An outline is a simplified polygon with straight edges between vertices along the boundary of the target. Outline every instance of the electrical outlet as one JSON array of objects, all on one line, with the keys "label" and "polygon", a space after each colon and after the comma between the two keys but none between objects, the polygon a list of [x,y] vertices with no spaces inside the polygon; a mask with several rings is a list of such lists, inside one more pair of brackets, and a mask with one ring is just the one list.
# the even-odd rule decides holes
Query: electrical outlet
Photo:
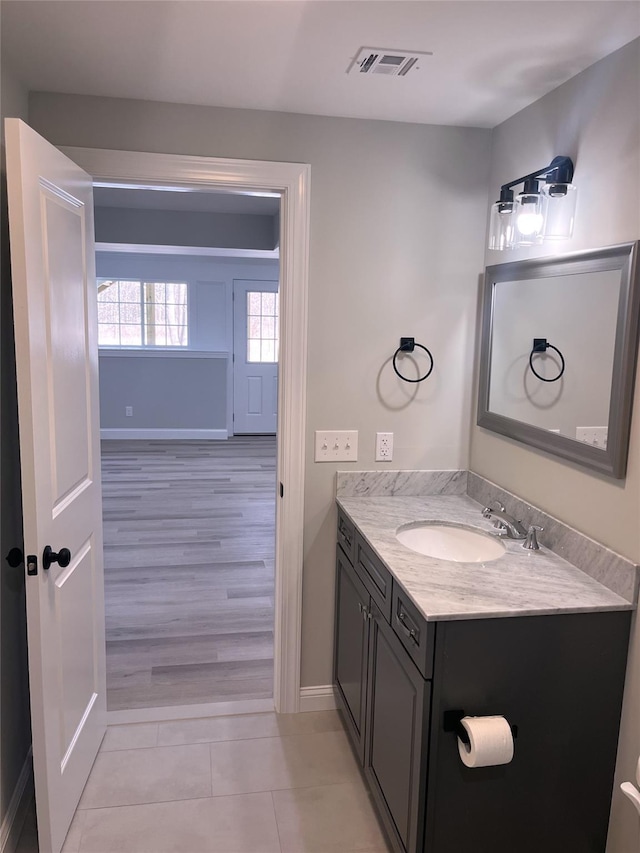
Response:
[{"label": "electrical outlet", "polygon": [[339,431],[331,430],[315,431],[315,462],[347,461],[357,461],[358,441],[358,432],[354,430]]},{"label": "electrical outlet", "polygon": [[391,461],[393,457],[393,433],[389,432],[378,432],[376,435],[376,448],[375,461]]},{"label": "electrical outlet", "polygon": [[600,427],[576,427],[576,439],[602,449],[606,449],[607,445],[608,428],[604,426]]},{"label": "electrical outlet", "polygon": [[125,416],[128,417],[132,417],[133,415],[133,407],[131,406],[126,406],[125,409]]}]

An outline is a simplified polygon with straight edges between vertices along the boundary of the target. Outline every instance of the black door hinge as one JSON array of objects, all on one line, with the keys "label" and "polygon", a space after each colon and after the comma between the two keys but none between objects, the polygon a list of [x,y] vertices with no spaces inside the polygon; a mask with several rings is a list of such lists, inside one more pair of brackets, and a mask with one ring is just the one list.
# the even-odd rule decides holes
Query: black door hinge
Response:
[{"label": "black door hinge", "polygon": [[284,488],[282,482],[280,482],[279,487],[280,497],[283,498],[284,494]]}]

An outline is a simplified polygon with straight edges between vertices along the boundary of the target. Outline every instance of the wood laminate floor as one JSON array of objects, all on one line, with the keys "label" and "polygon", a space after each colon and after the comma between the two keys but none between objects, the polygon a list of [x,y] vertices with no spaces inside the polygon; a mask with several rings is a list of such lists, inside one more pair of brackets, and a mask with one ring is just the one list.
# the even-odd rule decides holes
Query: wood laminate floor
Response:
[{"label": "wood laminate floor", "polygon": [[102,448],[108,710],[116,710],[272,697],[273,657],[276,441],[274,436],[237,436],[225,441],[103,441]]}]

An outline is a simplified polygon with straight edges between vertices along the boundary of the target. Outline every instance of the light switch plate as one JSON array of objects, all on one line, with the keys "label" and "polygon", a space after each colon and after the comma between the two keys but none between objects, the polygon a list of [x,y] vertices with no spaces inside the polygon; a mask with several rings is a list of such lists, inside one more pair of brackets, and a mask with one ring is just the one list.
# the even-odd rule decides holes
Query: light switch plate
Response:
[{"label": "light switch plate", "polygon": [[317,430],[315,434],[315,462],[357,461],[358,443],[358,432],[354,430]]}]

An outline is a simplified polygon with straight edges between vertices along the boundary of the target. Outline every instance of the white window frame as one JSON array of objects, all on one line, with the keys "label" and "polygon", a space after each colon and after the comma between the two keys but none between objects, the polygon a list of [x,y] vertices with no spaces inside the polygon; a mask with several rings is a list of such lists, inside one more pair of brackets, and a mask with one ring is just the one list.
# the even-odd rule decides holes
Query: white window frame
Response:
[{"label": "white window frame", "polygon": [[[309,258],[310,166],[306,164],[229,159],[70,147],[63,147],[63,152],[93,176],[94,182],[202,188],[207,187],[249,192],[262,191],[279,193],[281,197],[280,235],[280,342],[277,455],[277,477],[284,489],[284,497],[278,498],[276,517],[276,567],[274,661],[274,705],[279,713],[296,713],[300,708],[300,679],[302,600],[307,346],[307,319]],[[305,709],[312,710],[306,699],[312,700],[313,708],[336,707],[331,685],[304,689]]]},{"label": "white window frame", "polygon": [[[115,278],[108,276],[96,276],[98,285],[102,281],[122,282],[121,281],[135,282],[140,285],[141,331],[141,337],[143,341],[140,345],[130,344],[99,344],[99,351],[111,350],[120,351],[157,350],[164,352],[180,352],[190,349],[191,345],[192,322],[191,311],[191,291],[190,282],[185,280],[168,282],[155,280],[148,281],[137,276]],[[186,301],[187,317],[186,327],[187,331],[187,344],[180,345],[149,344],[144,342],[146,327],[144,292],[144,286],[148,284],[168,284],[183,284],[186,288],[187,297]],[[98,326],[100,328],[99,311],[100,301],[98,301]],[[98,340],[100,331],[98,327]]]}]

